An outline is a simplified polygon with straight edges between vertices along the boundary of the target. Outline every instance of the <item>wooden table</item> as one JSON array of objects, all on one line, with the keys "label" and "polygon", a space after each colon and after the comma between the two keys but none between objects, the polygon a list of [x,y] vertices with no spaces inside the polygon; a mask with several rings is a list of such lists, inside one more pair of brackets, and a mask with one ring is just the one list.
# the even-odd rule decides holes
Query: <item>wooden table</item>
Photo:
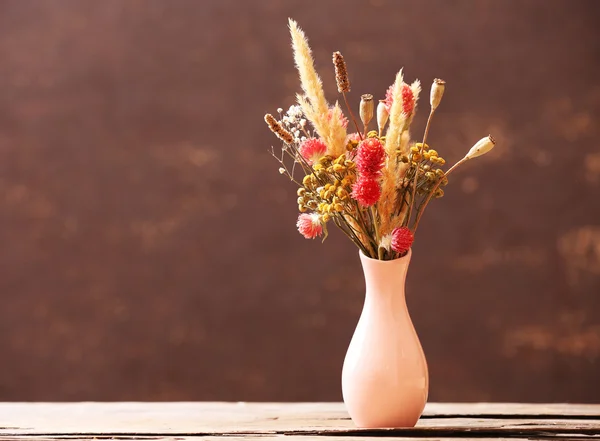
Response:
[{"label": "wooden table", "polygon": [[416,428],[406,429],[356,429],[340,403],[122,403],[0,403],[0,440],[27,440],[31,441],[85,439],[145,440],[253,440],[262,441],[287,439],[293,441],[333,438],[333,441],[364,440],[374,437],[385,437],[391,439],[499,439],[600,439],[600,405],[547,404],[465,404],[429,403]]}]

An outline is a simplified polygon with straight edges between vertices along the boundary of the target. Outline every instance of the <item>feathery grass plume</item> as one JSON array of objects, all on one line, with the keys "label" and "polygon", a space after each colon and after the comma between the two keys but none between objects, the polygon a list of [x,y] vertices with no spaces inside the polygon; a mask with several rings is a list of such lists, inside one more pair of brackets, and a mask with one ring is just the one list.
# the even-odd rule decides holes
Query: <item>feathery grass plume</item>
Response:
[{"label": "feathery grass plume", "polygon": [[[401,133],[400,138],[399,147],[399,151],[405,152],[409,152],[409,145],[411,140],[409,131],[406,130]],[[408,164],[400,163],[398,166],[398,172],[396,176],[397,181],[397,188],[400,188],[401,184],[404,180],[405,174],[409,167]]]},{"label": "feathery grass plume", "polygon": [[333,52],[333,62],[335,71],[335,75],[338,91],[339,93],[350,92],[350,84],[345,61],[342,55],[339,51]]},{"label": "feathery grass plume", "polygon": [[390,110],[388,131],[386,133],[386,149],[387,157],[386,164],[382,173],[382,194],[377,207],[381,218],[380,234],[385,235],[390,234],[393,229],[392,222],[393,214],[396,207],[397,197],[398,165],[396,160],[397,150],[400,146],[401,135],[406,121],[406,116],[402,110],[403,101],[402,96],[403,74],[402,69],[397,73],[392,92],[393,102]]},{"label": "feathery grass plume", "polygon": [[331,122],[329,140],[325,140],[328,146],[328,153],[334,157],[338,157],[344,153],[346,148],[346,141],[347,133],[346,129],[342,123],[343,113],[341,107],[337,101],[331,112],[330,124]]},{"label": "feathery grass plume", "polygon": [[388,129],[386,133],[386,151],[390,157],[395,156],[396,149],[399,147],[400,135],[404,127],[406,116],[402,111],[402,106],[403,102],[402,97],[403,73],[401,69],[397,74],[394,84],[392,94],[393,98],[393,102],[390,110],[389,123]]},{"label": "feathery grass plume", "polygon": [[398,173],[398,166],[395,158],[391,159],[388,157],[385,167],[382,172],[381,196],[377,204],[377,209],[380,219],[379,231],[382,236],[390,234],[394,227],[392,225],[392,220],[393,214],[396,208],[397,200],[397,196],[396,177]]},{"label": "feathery grass plume", "polygon": [[302,88],[306,96],[318,114],[321,114],[324,119],[328,110],[328,105],[324,93],[321,80],[314,67],[314,62],[308,41],[304,33],[299,27],[296,21],[289,19],[289,27],[291,36],[294,55],[294,59],[299,75]]},{"label": "feathery grass plume", "polygon": [[[420,81],[417,79],[409,86],[408,86],[410,90],[412,95],[413,105],[412,110],[409,114],[405,116],[406,120],[403,128],[401,134],[408,130],[411,125],[417,110],[418,102],[421,89]],[[400,150],[405,152],[408,150]]]},{"label": "feathery grass plume", "polygon": [[416,110],[419,98],[420,93],[422,89],[421,88],[421,84],[419,80],[417,78],[410,86],[410,88],[413,94],[414,100],[414,106],[413,111],[411,115],[411,120],[412,118],[416,112]]},{"label": "feathery grass plume", "polygon": [[302,111],[305,116],[307,120],[311,122],[319,134],[323,137],[323,135],[318,130],[314,121],[318,116],[317,112],[315,111],[308,98],[304,95],[296,94],[296,100],[302,109]]},{"label": "feathery grass plume", "polygon": [[[409,205],[401,202],[405,192],[398,193],[403,187],[405,176],[409,168],[408,164],[394,161],[393,164],[387,166],[383,175],[382,196],[378,208],[381,214],[381,234],[388,234],[396,228],[403,226]],[[400,136],[399,150],[404,151],[409,151],[410,135],[408,130],[404,130]],[[395,214],[399,207],[400,209],[399,213]]]},{"label": "feathery grass plume", "polygon": [[345,129],[342,125],[341,118],[328,117],[329,111],[329,107],[324,94],[321,80],[315,69],[311,50],[304,32],[300,29],[296,21],[289,19],[289,26],[292,42],[295,63],[299,74],[301,86],[305,96],[298,100],[306,117],[312,124],[317,132],[324,140],[328,147],[328,153],[333,155],[339,151],[343,151],[345,144],[345,137],[340,146],[340,138],[339,134],[342,130],[345,134]]}]

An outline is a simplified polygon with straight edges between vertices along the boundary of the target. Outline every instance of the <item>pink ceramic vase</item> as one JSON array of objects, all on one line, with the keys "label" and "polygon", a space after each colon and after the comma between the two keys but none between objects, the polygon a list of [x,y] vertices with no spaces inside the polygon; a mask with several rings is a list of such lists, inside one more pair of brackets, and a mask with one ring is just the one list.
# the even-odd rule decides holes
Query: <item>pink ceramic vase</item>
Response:
[{"label": "pink ceramic vase", "polygon": [[342,375],[342,388],[345,405],[356,426],[366,428],[413,427],[421,415],[428,397],[428,369],[422,348],[408,312],[405,297],[405,280],[411,256],[410,249],[406,256],[392,261],[382,261],[369,258],[360,253],[360,257],[365,277],[366,287],[366,294],[364,306],[345,358]]}]

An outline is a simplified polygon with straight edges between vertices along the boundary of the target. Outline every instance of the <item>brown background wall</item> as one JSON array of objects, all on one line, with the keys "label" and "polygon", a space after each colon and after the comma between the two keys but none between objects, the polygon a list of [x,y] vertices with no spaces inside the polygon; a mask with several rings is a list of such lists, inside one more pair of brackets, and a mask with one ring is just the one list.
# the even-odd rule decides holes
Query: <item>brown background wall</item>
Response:
[{"label": "brown background wall", "polygon": [[[490,132],[499,139],[497,150],[456,174],[445,198],[433,204],[419,232],[408,282],[409,306],[430,363],[431,400],[599,401],[600,397],[600,161],[598,120],[600,115],[600,1],[394,1],[54,0],[0,0],[0,400],[339,400],[341,363],[362,306],[364,285],[355,248],[337,233],[323,245],[302,239],[295,230],[295,190],[280,176],[266,149],[275,141],[262,122],[263,113],[291,105],[298,86],[289,49],[286,18],[293,15],[308,33],[330,100],[337,99],[330,62],[331,51],[340,49],[348,61],[353,85],[352,101],[367,91],[380,98],[402,65],[408,80],[420,78],[427,87],[435,76],[446,79],[449,86],[429,139],[450,162],[461,157],[474,141]],[[423,114],[414,126],[421,134]]]}]

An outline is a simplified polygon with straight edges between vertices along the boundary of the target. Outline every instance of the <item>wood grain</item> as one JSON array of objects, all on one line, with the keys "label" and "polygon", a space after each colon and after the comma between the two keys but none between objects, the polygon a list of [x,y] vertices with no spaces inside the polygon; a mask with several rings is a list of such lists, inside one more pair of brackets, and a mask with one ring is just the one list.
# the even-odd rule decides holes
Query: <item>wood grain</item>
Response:
[{"label": "wood grain", "polygon": [[375,436],[396,439],[435,438],[517,438],[600,437],[600,405],[480,403],[474,404],[435,403],[428,404],[423,417],[415,428],[403,429],[359,429],[354,426],[341,403],[155,403],[124,402],[120,403],[0,403],[0,438],[24,440],[65,439],[86,439],[104,437],[115,439],[189,439],[201,437],[205,439],[280,439],[291,436],[298,440],[333,435],[340,440],[362,439]]}]

